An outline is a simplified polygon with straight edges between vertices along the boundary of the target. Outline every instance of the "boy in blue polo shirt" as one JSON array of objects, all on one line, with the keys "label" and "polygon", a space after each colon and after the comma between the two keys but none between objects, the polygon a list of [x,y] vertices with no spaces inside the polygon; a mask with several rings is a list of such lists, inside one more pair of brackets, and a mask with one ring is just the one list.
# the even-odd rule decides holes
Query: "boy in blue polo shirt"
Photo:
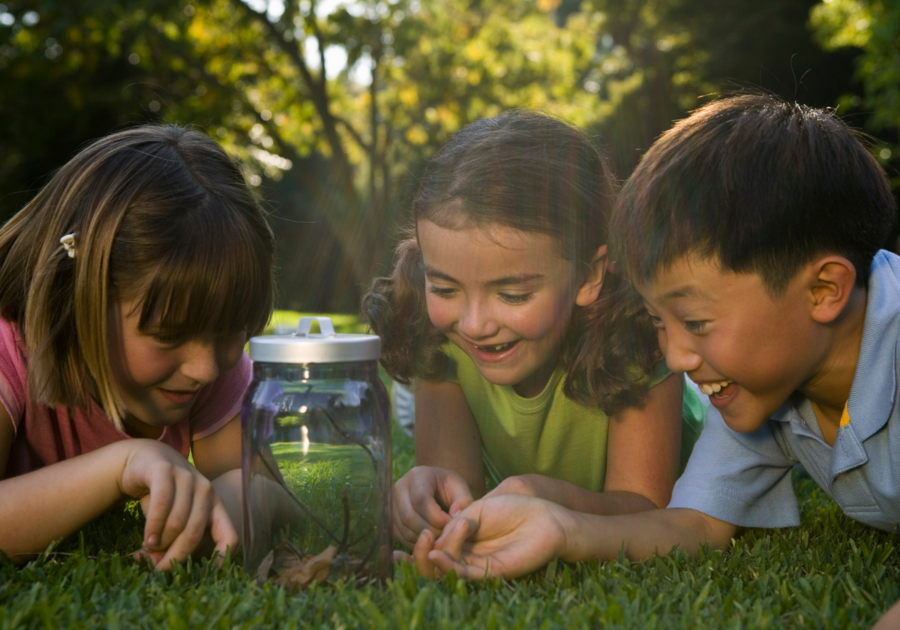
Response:
[{"label": "boy in blue polo shirt", "polygon": [[712,102],[675,126],[651,147],[625,186],[610,228],[612,258],[619,273],[629,275],[645,302],[670,370],[687,373],[711,399],[705,428],[667,509],[617,516],[583,515],[530,496],[488,495],[453,518],[436,542],[426,534],[413,552],[421,573],[454,570],[470,579],[527,574],[557,556],[569,561],[615,557],[622,548],[630,558],[644,558],[681,546],[693,554],[702,543],[725,548],[739,527],[778,527],[799,525],[799,511],[791,484],[791,468],[799,462],[850,518],[892,532],[900,522],[900,404],[897,393],[900,347],[900,257],[878,249],[884,245],[897,211],[885,174],[851,130],[832,114],[761,95],[744,95]]}]

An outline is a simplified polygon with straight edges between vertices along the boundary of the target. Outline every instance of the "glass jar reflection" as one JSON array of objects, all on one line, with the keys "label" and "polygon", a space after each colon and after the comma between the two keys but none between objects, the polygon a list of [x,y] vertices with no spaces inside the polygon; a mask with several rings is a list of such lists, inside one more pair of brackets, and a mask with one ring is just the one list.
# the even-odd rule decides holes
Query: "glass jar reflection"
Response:
[{"label": "glass jar reflection", "polygon": [[358,580],[383,579],[391,576],[390,500],[391,496],[390,426],[386,392],[379,379],[375,360],[329,364],[304,364],[254,363],[254,378],[243,404],[244,455],[244,568],[262,580],[272,579],[285,586],[303,588],[314,582],[356,576]]}]

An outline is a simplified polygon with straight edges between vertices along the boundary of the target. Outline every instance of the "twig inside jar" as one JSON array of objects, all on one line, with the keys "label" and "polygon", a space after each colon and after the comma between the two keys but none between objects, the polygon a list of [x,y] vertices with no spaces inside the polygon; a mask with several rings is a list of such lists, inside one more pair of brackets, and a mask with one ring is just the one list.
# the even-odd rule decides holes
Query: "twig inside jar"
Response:
[{"label": "twig inside jar", "polygon": [[[380,492],[381,489],[381,480],[378,474],[378,464],[376,459],[368,447],[361,442],[355,439],[343,429],[325,409],[321,408],[318,410],[321,411],[332,425],[346,440],[355,444],[364,450],[368,456],[375,472],[375,481]],[[372,543],[360,564],[360,570],[364,566],[375,550],[379,542],[379,536],[375,535],[373,539]],[[358,540],[362,540],[368,533],[364,533]],[[346,513],[348,517],[346,522],[349,522],[349,512]],[[358,541],[354,541],[354,545]]]},{"label": "twig inside jar", "polygon": [[343,507],[343,536],[337,552],[339,554],[347,550],[350,526],[350,511],[347,490],[341,490],[341,499]]},{"label": "twig inside jar", "polygon": [[273,471],[258,447],[257,448],[257,453],[273,480],[286,491],[287,495],[306,513],[308,517],[316,523],[321,529],[325,531],[334,542],[341,543],[340,539],[329,529],[327,525],[316,516],[311,509],[302,502],[285,483],[280,475]]},{"label": "twig inside jar", "polygon": [[[313,513],[311,509],[302,502],[287,485],[282,476],[274,471],[257,446],[257,453],[274,481],[283,488],[295,503],[335,542],[339,545],[336,553],[339,555],[348,551],[350,547],[355,545],[371,534],[371,532],[365,532],[351,543],[350,538],[350,512],[349,497],[346,490],[342,490],[340,495],[343,509],[343,531],[340,539]],[[367,445],[356,439],[343,429],[333,417],[323,408],[316,409],[323,414],[335,430],[347,441],[361,448],[369,458],[376,475],[375,483],[381,490],[381,481],[377,474],[378,470],[378,464],[377,460]],[[380,537],[374,534],[372,542],[365,554],[359,562],[359,568],[354,572],[358,573],[363,570],[378,545]],[[295,556],[300,557],[300,551],[288,541],[284,540],[290,545],[289,550]]]},{"label": "twig inside jar", "polygon": [[[355,444],[364,450],[367,454],[376,470],[377,472],[377,461],[376,459],[368,447],[363,443],[355,439],[342,428],[324,408],[318,410],[324,414],[331,424],[346,440]],[[378,478],[376,474],[376,481]]]}]

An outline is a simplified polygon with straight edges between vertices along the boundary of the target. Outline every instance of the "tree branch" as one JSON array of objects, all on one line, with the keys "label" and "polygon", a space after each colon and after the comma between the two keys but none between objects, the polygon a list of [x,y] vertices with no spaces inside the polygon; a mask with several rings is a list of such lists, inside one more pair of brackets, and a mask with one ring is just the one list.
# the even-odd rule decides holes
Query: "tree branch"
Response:
[{"label": "tree branch", "polygon": [[370,146],[355,128],[353,128],[349,121],[337,115],[334,115],[335,122],[343,126],[344,128],[351,136],[358,145],[367,152],[370,151]]},{"label": "tree branch", "polygon": [[[290,58],[298,69],[310,92],[313,103],[321,119],[326,138],[331,149],[336,169],[341,173],[340,177],[344,180],[345,189],[343,193],[349,196],[352,204],[359,205],[349,168],[349,160],[343,148],[340,137],[337,132],[335,117],[331,114],[324,73],[324,64],[321,70],[321,81],[316,81],[303,57],[301,49],[301,42],[297,42],[297,46],[284,46]],[[283,35],[276,24],[270,21],[264,12],[257,11],[243,2],[242,5],[245,10],[264,26],[281,44],[285,44]]]},{"label": "tree branch", "polygon": [[370,85],[370,132],[371,144],[369,152],[370,168],[370,203],[373,207],[377,205],[376,194],[376,171],[378,155],[378,125],[377,114],[378,68],[379,70],[378,59],[380,56],[380,45],[373,47],[372,54],[372,75]]},{"label": "tree branch", "polygon": [[326,43],[319,27],[316,12],[316,4],[315,0],[311,0],[310,7],[310,14],[309,23],[317,42],[321,69],[320,76],[320,81],[323,92],[326,88],[327,78],[325,70],[326,66],[325,55],[325,51]]},{"label": "tree branch", "polygon": [[[294,147],[285,141],[273,119],[264,120],[259,113],[255,111],[243,92],[238,91],[234,94],[253,112],[258,123],[262,125],[273,139],[273,142],[279,146],[279,152],[295,162],[301,158]],[[189,69],[197,73],[200,78],[211,84],[219,84],[219,77],[210,74],[202,63],[198,62],[184,46],[177,42],[170,41],[171,50],[177,54]]]}]

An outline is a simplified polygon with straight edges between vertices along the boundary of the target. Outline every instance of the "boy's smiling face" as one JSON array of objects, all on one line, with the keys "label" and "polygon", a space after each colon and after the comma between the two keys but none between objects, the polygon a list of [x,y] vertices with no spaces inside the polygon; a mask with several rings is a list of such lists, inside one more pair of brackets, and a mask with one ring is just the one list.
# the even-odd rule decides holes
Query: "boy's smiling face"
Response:
[{"label": "boy's smiling face", "polygon": [[754,432],[764,424],[795,390],[802,389],[827,363],[832,340],[815,316],[815,296],[810,290],[808,269],[797,273],[781,296],[772,297],[758,274],[723,271],[714,261],[691,255],[676,260],[674,264],[659,270],[655,278],[637,287],[658,329],[659,342],[669,368],[676,372],[684,372],[706,392],[711,392],[710,401],[720,412],[728,426],[739,432]]}]

